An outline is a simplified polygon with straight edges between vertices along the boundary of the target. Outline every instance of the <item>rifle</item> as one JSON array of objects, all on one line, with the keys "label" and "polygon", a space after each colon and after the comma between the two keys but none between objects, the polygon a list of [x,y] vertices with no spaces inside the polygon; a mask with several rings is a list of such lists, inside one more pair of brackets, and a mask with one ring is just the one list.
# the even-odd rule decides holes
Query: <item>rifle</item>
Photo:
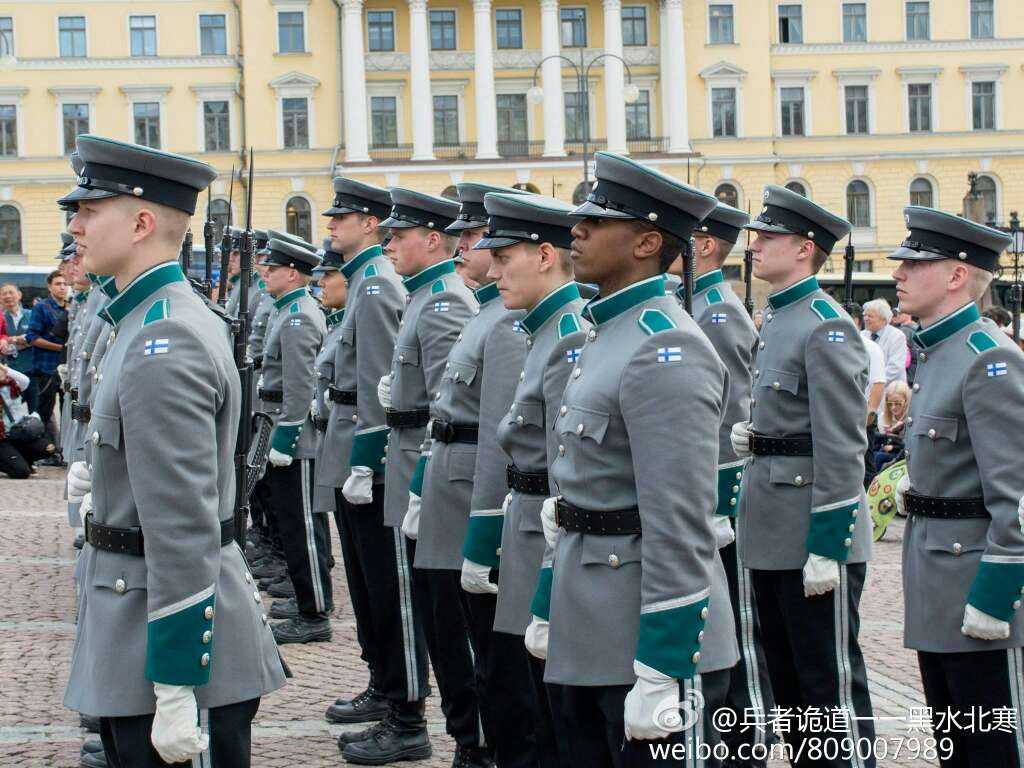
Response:
[{"label": "rifle", "polygon": [[233,213],[232,209],[234,177],[234,165],[231,167],[231,181],[229,193],[228,221],[222,233],[221,246],[220,272],[217,295],[217,303],[223,307],[226,302],[226,297],[231,241],[230,231],[233,221]]},{"label": "rifle", "polygon": [[852,278],[854,269],[855,255],[855,249],[852,243],[852,231],[844,252],[844,308],[852,317],[859,309],[859,305],[853,299],[853,289]]},{"label": "rifle", "polygon": [[191,228],[188,228],[184,236],[180,253],[180,261],[182,269],[187,279],[191,280],[189,274],[191,263],[191,259],[193,247],[193,237]]},{"label": "rifle", "polygon": [[1024,291],[1021,280],[1020,250],[1021,236],[1020,223],[1017,212],[1013,211],[1010,215],[1010,232],[1013,239],[1013,281],[1010,292],[1010,297],[1013,319],[1012,323],[1013,339],[1019,346],[1021,337],[1021,325],[1022,295]]},{"label": "rifle", "polygon": [[212,261],[214,250],[214,222],[212,216],[212,187],[208,187],[207,217],[204,226],[204,243],[205,255],[203,292],[207,299],[211,298],[212,292]]},{"label": "rifle", "polygon": [[685,239],[683,243],[682,258],[682,283],[684,303],[684,307],[687,313],[692,315],[693,307],[695,260],[695,242],[692,236]]},{"label": "rifle", "polygon": [[746,229],[746,247],[744,251],[744,270],[745,288],[744,305],[750,317],[753,318],[755,307],[752,295],[752,282],[753,278],[752,269],[752,259],[753,255],[750,246],[750,230]]}]

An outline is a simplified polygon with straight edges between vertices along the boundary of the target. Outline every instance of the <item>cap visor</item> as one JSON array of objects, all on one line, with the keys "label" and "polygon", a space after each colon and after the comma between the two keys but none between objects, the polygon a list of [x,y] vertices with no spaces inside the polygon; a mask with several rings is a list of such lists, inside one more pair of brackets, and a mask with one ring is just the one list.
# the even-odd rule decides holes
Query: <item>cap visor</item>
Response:
[{"label": "cap visor", "polygon": [[95,189],[90,189],[79,186],[63,197],[57,200],[58,205],[76,204],[82,200],[91,200],[108,198],[118,196],[116,193],[105,190]]},{"label": "cap visor", "polygon": [[907,260],[943,260],[949,258],[932,252],[915,250],[907,247],[901,246],[892,252],[887,258],[891,260],[896,260],[900,261]]},{"label": "cap visor", "polygon": [[326,217],[330,217],[338,215],[342,215],[350,213],[362,212],[353,208],[341,206],[333,206],[321,214]]},{"label": "cap visor", "polygon": [[391,217],[389,217],[379,224],[380,227],[395,229],[398,228],[413,228],[421,225]]},{"label": "cap visor", "polygon": [[749,230],[762,231],[771,233],[786,234],[797,234],[786,228],[778,225],[769,224],[755,220],[751,220],[744,228]]},{"label": "cap visor", "polygon": [[322,275],[331,272],[337,272],[339,271],[338,267],[332,266],[318,266],[313,268],[312,273],[314,275]]},{"label": "cap visor", "polygon": [[569,216],[577,218],[605,218],[628,219],[636,218],[630,214],[612,209],[606,208],[590,201],[586,201],[569,213]]},{"label": "cap visor", "polygon": [[488,225],[486,221],[465,220],[457,220],[445,229],[445,232],[451,234],[458,234],[466,230],[484,228]]},{"label": "cap visor", "polygon": [[523,241],[516,238],[502,237],[484,237],[477,241],[472,247],[473,250],[491,250],[511,246]]}]

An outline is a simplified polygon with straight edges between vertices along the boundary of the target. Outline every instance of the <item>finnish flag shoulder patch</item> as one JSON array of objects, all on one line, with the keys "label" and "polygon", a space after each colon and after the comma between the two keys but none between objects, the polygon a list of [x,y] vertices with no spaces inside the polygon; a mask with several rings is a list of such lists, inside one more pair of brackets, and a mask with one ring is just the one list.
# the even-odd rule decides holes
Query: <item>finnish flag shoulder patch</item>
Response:
[{"label": "finnish flag shoulder patch", "polygon": [[716,312],[711,315],[711,324],[724,324],[728,322],[728,314],[721,312]]},{"label": "finnish flag shoulder patch", "polygon": [[515,333],[525,333],[520,320],[515,320],[512,325],[512,331]]},{"label": "finnish flag shoulder patch", "polygon": [[827,333],[827,338],[829,342],[834,343],[842,343],[846,340],[845,336],[845,332],[841,330],[832,330]]},{"label": "finnish flag shoulder patch", "polygon": [[298,327],[302,325],[302,321],[301,317],[297,317],[293,318],[290,318],[289,325],[292,327]]},{"label": "finnish flag shoulder patch", "polygon": [[656,358],[658,363],[661,364],[675,362],[680,362],[682,359],[682,349],[678,346],[673,346],[671,347],[662,347],[658,348]]},{"label": "finnish flag shoulder patch", "polygon": [[160,355],[169,353],[169,339],[148,339],[144,342],[143,355],[148,356]]},{"label": "finnish flag shoulder patch", "polygon": [[581,348],[571,348],[566,350],[565,357],[566,355],[566,361],[570,364],[575,364],[579,359],[581,352]]},{"label": "finnish flag shoulder patch", "polygon": [[433,304],[433,312],[448,312],[450,308],[450,303],[447,301],[438,301]]},{"label": "finnish flag shoulder patch", "polygon": [[380,285],[368,285],[366,289],[366,295],[380,295]]},{"label": "finnish flag shoulder patch", "polygon": [[986,375],[992,378],[1004,376],[1008,374],[1008,369],[1006,361],[997,361],[986,365]]}]

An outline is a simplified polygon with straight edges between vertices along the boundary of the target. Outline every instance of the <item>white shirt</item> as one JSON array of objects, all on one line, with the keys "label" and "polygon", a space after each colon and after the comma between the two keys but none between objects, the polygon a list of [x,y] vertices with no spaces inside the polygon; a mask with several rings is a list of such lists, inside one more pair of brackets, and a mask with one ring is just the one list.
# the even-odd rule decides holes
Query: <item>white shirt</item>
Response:
[{"label": "white shirt", "polygon": [[[0,397],[4,402],[7,408],[0,408],[0,412],[5,428],[9,428],[29,413],[25,402],[20,396],[12,398],[8,387],[5,381],[0,387]],[[8,368],[8,376],[23,392],[29,385],[29,378],[22,373]]]},{"label": "white shirt", "polygon": [[[906,368],[909,352],[906,337],[903,332],[891,325],[885,325],[878,333],[877,345],[881,348],[884,360],[885,380],[887,384],[893,381],[907,381]],[[871,341],[872,333],[866,329],[860,332],[866,341]]]},{"label": "white shirt", "polygon": [[[871,340],[868,335],[863,340],[869,358],[868,379],[865,391],[866,397],[869,403],[872,386],[879,383],[886,384],[886,369],[883,351],[879,344]],[[879,418],[884,408],[884,393],[876,412]]]}]

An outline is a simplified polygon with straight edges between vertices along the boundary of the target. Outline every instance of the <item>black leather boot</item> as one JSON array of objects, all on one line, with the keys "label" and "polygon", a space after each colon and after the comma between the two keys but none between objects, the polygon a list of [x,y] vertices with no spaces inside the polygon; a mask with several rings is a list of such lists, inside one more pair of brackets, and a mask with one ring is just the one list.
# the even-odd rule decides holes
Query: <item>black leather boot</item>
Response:
[{"label": "black leather boot", "polygon": [[342,755],[347,762],[363,765],[382,765],[394,762],[428,759],[432,752],[424,716],[424,702],[406,702],[392,702],[392,708],[388,716],[376,730],[373,726],[368,730],[372,732],[367,739],[347,744],[342,750]]},{"label": "black leather boot", "polygon": [[333,635],[329,618],[309,617],[300,614],[295,618],[287,620],[272,627],[273,634],[278,645],[291,643],[298,644],[329,641]]},{"label": "black leather boot", "polygon": [[84,714],[80,714],[80,727],[92,733],[100,733],[100,718],[95,716]]},{"label": "black leather boot", "polygon": [[374,690],[371,684],[368,688],[354,697],[350,700],[339,699],[327,709],[325,716],[327,721],[333,723],[362,723],[382,720],[387,714],[389,710],[389,701]]},{"label": "black leather boot", "polygon": [[272,597],[279,598],[288,598],[295,597],[295,589],[290,579],[284,575],[269,585],[266,589],[267,594]]},{"label": "black leather boot", "polygon": [[483,747],[469,747],[457,745],[452,764],[452,768],[495,768],[495,764],[490,754],[489,750]]},{"label": "black leather boot", "polygon": [[298,606],[295,597],[284,600],[276,600],[272,602],[269,612],[269,617],[273,619],[292,619],[299,616]]}]

